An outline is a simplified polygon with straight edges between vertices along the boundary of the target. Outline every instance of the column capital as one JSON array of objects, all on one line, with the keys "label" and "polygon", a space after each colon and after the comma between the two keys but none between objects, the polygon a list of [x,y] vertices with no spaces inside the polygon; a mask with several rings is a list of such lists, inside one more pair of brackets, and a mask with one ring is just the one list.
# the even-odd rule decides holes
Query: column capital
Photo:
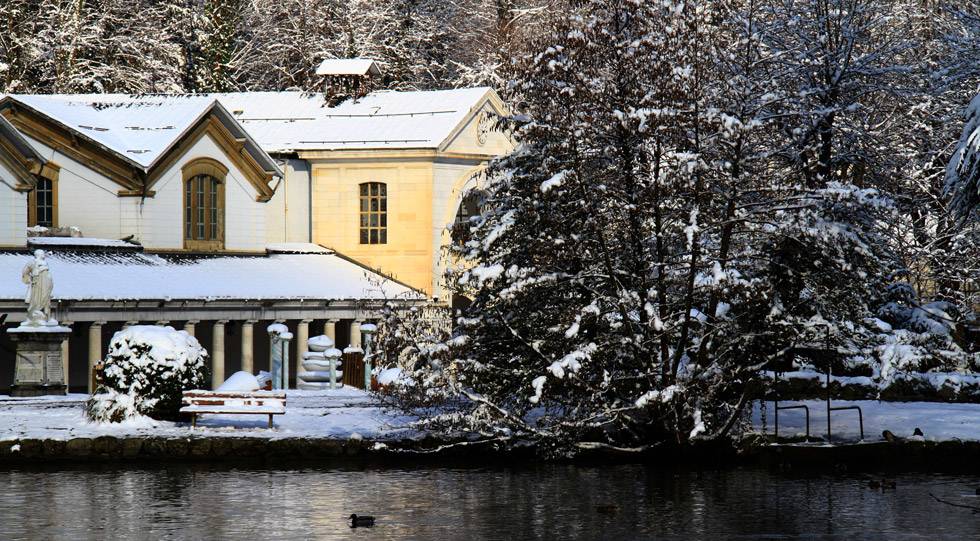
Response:
[{"label": "column capital", "polygon": [[185,323],[185,325],[195,325],[201,322],[198,320],[194,319],[196,320],[187,320]]},{"label": "column capital", "polygon": [[308,324],[314,321],[313,319],[302,319],[298,321],[301,324]]},{"label": "column capital", "polygon": [[242,320],[242,325],[253,325],[257,323],[258,321],[259,320],[252,319]]},{"label": "column capital", "polygon": [[160,326],[167,326],[171,323],[170,322],[169,320],[160,320],[156,322],[155,325]]},{"label": "column capital", "polygon": [[230,322],[228,321],[230,320],[216,320],[214,323],[215,326],[223,326]]}]

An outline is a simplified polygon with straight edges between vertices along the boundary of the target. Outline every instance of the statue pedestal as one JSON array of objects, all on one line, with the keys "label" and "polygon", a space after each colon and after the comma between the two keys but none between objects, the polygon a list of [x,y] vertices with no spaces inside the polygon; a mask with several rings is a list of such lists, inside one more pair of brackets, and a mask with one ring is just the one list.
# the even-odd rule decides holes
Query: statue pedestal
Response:
[{"label": "statue pedestal", "polygon": [[16,357],[14,381],[10,391],[11,396],[23,397],[49,395],[63,395],[68,393],[62,361],[62,342],[70,336],[71,328],[62,326],[20,326],[8,330],[11,340],[16,343]]}]

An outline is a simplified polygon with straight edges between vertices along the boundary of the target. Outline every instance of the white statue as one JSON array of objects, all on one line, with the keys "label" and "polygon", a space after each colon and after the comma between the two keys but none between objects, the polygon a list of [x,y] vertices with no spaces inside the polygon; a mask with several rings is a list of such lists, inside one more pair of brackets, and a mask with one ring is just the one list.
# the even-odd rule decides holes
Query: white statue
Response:
[{"label": "white statue", "polygon": [[34,255],[34,260],[26,265],[22,272],[22,281],[29,286],[25,300],[28,304],[27,318],[23,325],[28,326],[50,326],[58,324],[51,317],[51,298],[53,287],[53,281],[47,264],[45,260],[45,254],[43,250],[35,250]]}]

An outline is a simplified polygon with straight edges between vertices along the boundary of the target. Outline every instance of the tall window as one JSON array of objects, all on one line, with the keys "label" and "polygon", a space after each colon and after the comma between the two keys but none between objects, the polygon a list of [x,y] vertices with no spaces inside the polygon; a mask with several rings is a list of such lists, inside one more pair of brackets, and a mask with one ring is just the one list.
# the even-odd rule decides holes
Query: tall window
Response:
[{"label": "tall window", "polygon": [[31,197],[29,197],[31,208],[29,211],[30,223],[33,226],[54,227],[54,215],[55,211],[54,194],[54,184],[52,180],[42,177],[38,177],[37,182]]},{"label": "tall window", "polygon": [[209,175],[200,174],[193,177],[185,183],[185,240],[191,243],[199,242],[210,243],[221,241],[221,230],[220,219],[222,208],[219,196],[219,180]]},{"label": "tall window", "polygon": [[387,201],[386,184],[382,183],[373,182],[360,184],[360,244],[387,244]]},{"label": "tall window", "polygon": [[201,158],[190,163],[183,168],[184,178],[184,223],[183,228],[184,245],[186,249],[210,251],[224,249],[224,180],[228,170],[219,162],[206,158]]}]

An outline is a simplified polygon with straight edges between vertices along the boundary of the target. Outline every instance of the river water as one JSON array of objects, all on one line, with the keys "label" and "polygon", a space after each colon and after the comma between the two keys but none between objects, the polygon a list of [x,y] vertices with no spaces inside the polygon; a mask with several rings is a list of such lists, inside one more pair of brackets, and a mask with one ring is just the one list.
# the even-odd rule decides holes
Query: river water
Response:
[{"label": "river water", "polygon": [[[524,468],[421,468],[257,469],[182,465],[150,468],[0,469],[0,539],[27,539],[469,539],[740,539],[980,539],[980,514],[936,502],[929,493],[956,503],[980,506],[980,477],[915,474],[886,477],[897,481],[895,490],[868,489],[869,480],[883,476],[809,476],[782,474],[752,468],[701,472],[632,465],[596,467],[553,465]],[[375,528],[350,530],[345,519],[352,512],[376,516]]]}]

